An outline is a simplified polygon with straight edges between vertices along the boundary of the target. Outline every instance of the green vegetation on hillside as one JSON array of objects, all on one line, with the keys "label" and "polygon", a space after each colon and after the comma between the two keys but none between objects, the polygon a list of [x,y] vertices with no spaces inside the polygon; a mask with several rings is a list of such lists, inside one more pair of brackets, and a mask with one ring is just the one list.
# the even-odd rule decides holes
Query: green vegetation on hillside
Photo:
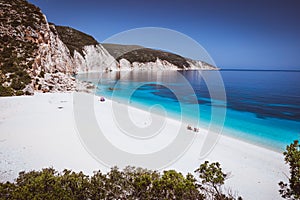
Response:
[{"label": "green vegetation on hillside", "polygon": [[100,44],[115,58],[117,58],[121,56],[126,53],[143,48],[145,48],[144,47],[137,45],[123,45],[119,44],[105,43]]},{"label": "green vegetation on hillside", "polygon": [[[69,170],[65,170],[60,174],[52,168],[47,168],[40,171],[31,171],[27,173],[23,172],[19,173],[19,177],[13,182],[0,183],[0,199],[10,200],[11,199],[25,200],[30,199],[42,199],[44,200],[51,199],[98,200],[103,199],[150,199],[156,200],[167,199],[198,200],[210,198],[221,200],[232,200],[236,198],[231,195],[226,195],[221,192],[220,188],[223,184],[225,179],[225,174],[222,172],[219,163],[214,163],[210,164],[207,162],[201,165],[197,172],[199,176],[199,181],[190,173],[185,176],[180,173],[173,170],[164,171],[162,174],[158,172],[139,168],[127,167],[123,170],[114,167],[107,174],[97,170],[92,177],[83,174],[82,172],[76,173]],[[217,190],[211,190],[213,186],[217,186]]]},{"label": "green vegetation on hillside", "polygon": [[72,56],[74,55],[74,51],[76,50],[78,52],[82,55],[83,55],[83,51],[82,50],[84,46],[91,45],[97,45],[98,43],[93,37],[75,29],[69,27],[63,26],[55,26],[56,29],[59,37],[68,48]]},{"label": "green vegetation on hillside", "polygon": [[[0,96],[22,95],[24,87],[31,82],[31,78],[27,72],[32,68],[33,61],[36,55],[37,45],[34,41],[38,36],[31,31],[28,30],[36,30],[42,24],[46,22],[39,8],[31,4],[24,0],[16,0],[12,1],[0,0],[0,50]],[[28,33],[31,32],[32,36]],[[28,34],[25,34],[26,30]]]},{"label": "green vegetation on hillside", "polygon": [[158,58],[162,60],[165,60],[183,69],[190,66],[187,62],[185,58],[179,55],[163,51],[159,50],[152,49],[148,48],[143,48],[141,49],[137,49],[126,53],[118,57],[117,60],[119,60],[123,58],[127,59],[128,61],[132,63],[135,62],[155,62],[157,59]]}]

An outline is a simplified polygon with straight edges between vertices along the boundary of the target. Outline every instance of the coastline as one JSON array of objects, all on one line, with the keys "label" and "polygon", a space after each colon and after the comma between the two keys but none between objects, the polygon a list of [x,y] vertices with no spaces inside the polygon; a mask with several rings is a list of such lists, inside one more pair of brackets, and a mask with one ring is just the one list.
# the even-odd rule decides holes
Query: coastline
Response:
[{"label": "coastline", "polygon": [[[23,170],[39,170],[46,167],[52,167],[60,171],[66,168],[90,174],[94,171],[100,169],[103,171],[109,170],[105,166],[97,162],[84,148],[76,131],[73,113],[73,97],[72,93],[47,93],[45,94],[37,93],[33,96],[7,97],[0,98],[0,127],[1,131],[0,138],[0,181],[12,180],[17,177],[18,173]],[[222,134],[219,139],[215,147],[205,159],[199,159],[199,145],[201,145],[207,131],[201,128],[192,146],[187,150],[183,156],[166,169],[175,169],[183,173],[192,172],[202,163],[206,160],[214,162],[220,162],[224,172],[230,173],[229,179],[225,183],[225,187],[230,187],[233,191],[237,191],[245,199],[281,199],[278,190],[278,182],[287,180],[285,174],[288,174],[288,167],[285,165],[283,155],[277,152],[236,139]],[[99,122],[105,122],[107,128],[112,132],[111,139],[117,139],[121,133],[114,124],[108,123],[112,118],[111,100],[107,100],[101,104],[95,96],[95,116]],[[144,119],[149,113],[134,107],[130,107],[131,113]],[[167,118],[166,121],[173,127],[179,126],[179,122],[173,119]],[[124,140],[119,140],[119,148],[125,148],[130,145],[124,144]],[[173,134],[175,129],[169,129],[167,134]],[[151,151],[150,146],[148,151]]]},{"label": "coastline", "polygon": [[[281,154],[285,151],[285,146],[284,149],[269,145],[265,144],[262,143],[264,142],[257,142],[258,139],[261,139],[256,137],[256,141],[249,139],[250,138],[246,139],[241,137],[241,133],[245,134],[249,134],[243,132],[239,130],[235,130],[234,128],[230,127],[231,128],[225,127],[227,128],[222,128],[220,135],[241,141],[272,151]],[[133,102],[135,103],[130,102],[129,106],[133,107],[139,110],[144,111],[149,109],[149,106],[139,102]],[[180,121],[181,115],[174,111],[169,111],[167,117],[171,119],[176,121]],[[186,120],[181,123],[185,123],[188,125],[195,125],[196,120],[189,116],[184,118]],[[105,97],[110,101],[116,101],[122,104],[127,105],[124,101],[127,101],[123,99],[118,99],[112,100],[112,98],[110,97]],[[208,127],[209,123],[207,122],[203,122],[199,121],[199,127],[203,126]],[[160,112],[156,112],[155,114],[160,116],[164,115]],[[96,94],[94,95],[99,95],[100,98],[101,94]],[[251,113],[249,112],[249,114],[253,114]],[[204,128],[202,129],[206,129],[208,128]],[[211,124],[214,126],[216,125]],[[234,134],[231,133],[235,132],[234,133]]]}]

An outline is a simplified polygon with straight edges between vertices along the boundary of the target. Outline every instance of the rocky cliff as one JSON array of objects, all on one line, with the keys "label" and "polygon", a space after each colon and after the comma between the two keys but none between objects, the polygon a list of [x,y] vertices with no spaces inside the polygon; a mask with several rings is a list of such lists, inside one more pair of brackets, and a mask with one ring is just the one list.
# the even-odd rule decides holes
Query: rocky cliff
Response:
[{"label": "rocky cliff", "polygon": [[141,46],[135,45],[106,44],[102,44],[107,50],[118,62],[118,67],[116,70],[122,71],[127,70],[217,70],[219,69],[205,62],[189,59],[173,53],[164,51],[147,48]]},{"label": "rocky cliff", "polygon": [[73,61],[73,66],[76,72],[76,73],[85,72],[97,72],[105,70],[114,70],[117,68],[118,64],[116,61],[101,44],[100,44],[91,36],[70,27],[62,26],[55,26],[59,37],[62,41],[68,48],[71,54]]},{"label": "rocky cliff", "polygon": [[[172,53],[145,48],[135,45],[99,44],[93,37],[72,28],[63,26],[57,26],[53,23],[49,23],[39,8],[29,3],[25,0],[16,0],[12,1],[0,0],[0,36],[1,40],[0,47],[0,96],[8,96],[15,95],[32,94],[36,91],[49,92],[76,90],[76,79],[73,77],[76,73],[85,72],[143,70],[175,70],[198,69],[217,69],[200,61],[194,61]],[[84,88],[81,84],[80,88]]]},{"label": "rocky cliff", "polygon": [[56,28],[52,25],[49,25],[46,18],[42,13],[40,9],[24,0],[16,0],[12,1],[0,0],[0,29],[1,45],[0,49],[1,53],[0,62],[0,95],[3,96],[28,94],[32,94],[36,90],[40,90],[45,92],[52,91],[63,91],[75,89],[75,79],[71,76],[75,71],[70,53],[66,46],[53,31]]}]

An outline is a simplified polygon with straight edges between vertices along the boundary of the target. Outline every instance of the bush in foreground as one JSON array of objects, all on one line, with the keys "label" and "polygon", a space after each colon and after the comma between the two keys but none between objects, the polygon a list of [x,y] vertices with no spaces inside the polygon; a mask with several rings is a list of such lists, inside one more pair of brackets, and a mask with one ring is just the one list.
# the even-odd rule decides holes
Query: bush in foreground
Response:
[{"label": "bush in foreground", "polygon": [[287,146],[286,150],[284,153],[285,158],[285,162],[289,164],[290,171],[289,184],[281,181],[279,184],[280,188],[279,193],[280,191],[281,196],[286,199],[300,199],[300,146],[299,141],[295,140],[292,144]]},{"label": "bush in foreground", "polygon": [[0,183],[0,199],[56,199],[76,199],[80,200],[89,199],[93,200],[108,199],[187,199],[192,200],[211,199],[236,199],[232,196],[223,194],[220,189],[224,182],[226,176],[221,170],[219,163],[211,163],[205,162],[196,171],[199,176],[198,182],[195,177],[190,173],[185,176],[180,173],[173,170],[164,171],[162,174],[158,172],[140,168],[128,167],[121,171],[116,167],[112,168],[107,174],[100,171],[94,172],[93,176],[89,177],[81,172],[77,173],[67,170],[59,173],[52,168],[47,168],[40,171],[20,172],[18,178],[12,183],[8,182],[4,183]]}]

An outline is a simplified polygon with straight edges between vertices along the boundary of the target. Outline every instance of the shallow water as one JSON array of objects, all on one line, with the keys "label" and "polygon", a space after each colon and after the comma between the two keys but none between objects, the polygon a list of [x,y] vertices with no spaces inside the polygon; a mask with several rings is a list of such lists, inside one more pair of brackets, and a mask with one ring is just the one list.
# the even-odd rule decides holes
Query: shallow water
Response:
[{"label": "shallow water", "polygon": [[[300,72],[296,71],[291,72],[287,71],[205,71],[201,72],[197,71],[162,71],[158,72],[148,71],[139,71],[137,72],[114,72],[99,74],[81,74],[76,77],[79,79],[92,82],[98,86],[96,92],[99,95],[103,95],[109,98],[147,110],[152,106],[158,104],[164,108],[171,117],[179,119],[187,119],[195,122],[199,120],[199,124],[207,129],[210,125],[216,127],[221,127],[223,123],[222,113],[226,110],[226,114],[222,133],[239,139],[275,150],[280,152],[295,139],[300,139]],[[222,95],[223,88],[226,93]],[[214,108],[214,113],[212,116],[212,108]],[[200,110],[199,114],[196,109]]]}]

